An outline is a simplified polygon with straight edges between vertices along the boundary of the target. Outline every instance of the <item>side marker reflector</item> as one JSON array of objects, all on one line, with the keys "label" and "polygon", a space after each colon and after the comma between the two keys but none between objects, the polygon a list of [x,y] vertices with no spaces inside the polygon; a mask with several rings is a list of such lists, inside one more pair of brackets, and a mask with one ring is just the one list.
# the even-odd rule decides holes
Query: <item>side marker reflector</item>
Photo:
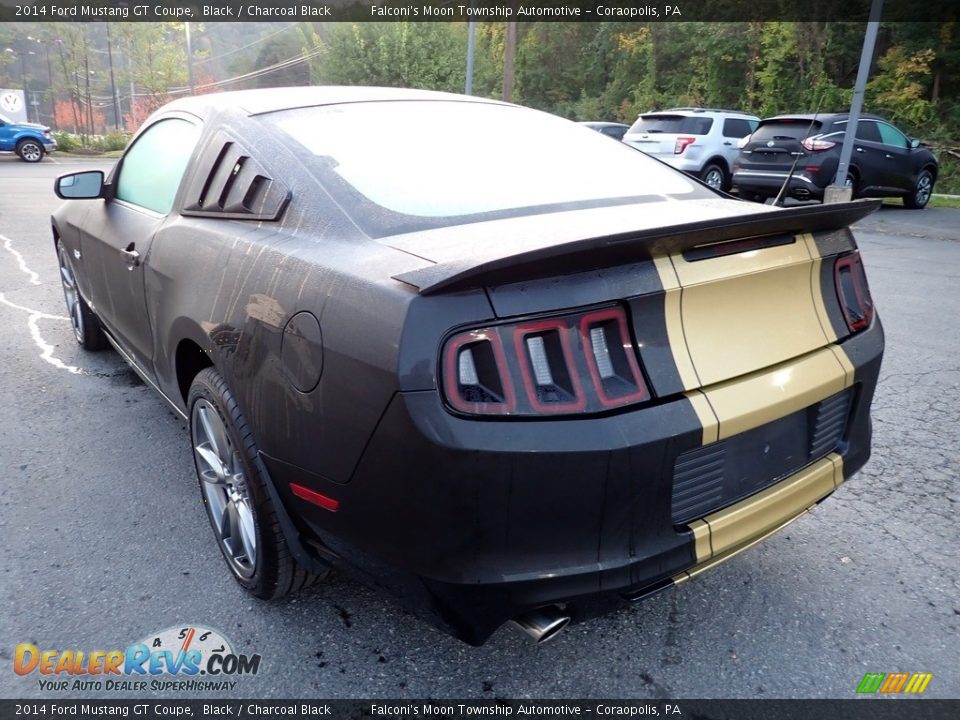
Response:
[{"label": "side marker reflector", "polygon": [[336,512],[339,510],[340,502],[333,498],[327,496],[295,483],[291,483],[290,488],[293,494],[298,497],[329,511]]}]

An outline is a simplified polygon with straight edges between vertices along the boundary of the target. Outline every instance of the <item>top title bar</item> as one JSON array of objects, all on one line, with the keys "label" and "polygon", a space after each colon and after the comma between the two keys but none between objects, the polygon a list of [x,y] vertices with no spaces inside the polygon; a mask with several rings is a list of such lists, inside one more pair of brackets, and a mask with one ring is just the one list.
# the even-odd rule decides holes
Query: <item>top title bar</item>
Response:
[{"label": "top title bar", "polygon": [[[509,0],[500,2],[485,0],[260,0],[0,0],[0,21],[12,22],[115,21],[190,21],[203,22],[258,21],[305,21],[360,22],[368,21],[527,22],[562,21],[569,22],[798,21],[866,22],[872,0],[672,0]],[[885,0],[881,20],[888,22],[943,22],[957,19],[959,4],[955,0]]]}]

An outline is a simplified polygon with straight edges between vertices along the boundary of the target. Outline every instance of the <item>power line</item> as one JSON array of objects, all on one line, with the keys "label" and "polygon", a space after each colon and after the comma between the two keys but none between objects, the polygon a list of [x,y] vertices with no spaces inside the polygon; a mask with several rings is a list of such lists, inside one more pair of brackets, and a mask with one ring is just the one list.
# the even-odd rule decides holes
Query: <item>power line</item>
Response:
[{"label": "power line", "polygon": [[290,29],[296,26],[295,22],[278,30],[268,34],[248,44],[232,50],[222,53],[218,55],[195,60],[195,64],[199,64],[222,58],[240,51],[254,46]]}]

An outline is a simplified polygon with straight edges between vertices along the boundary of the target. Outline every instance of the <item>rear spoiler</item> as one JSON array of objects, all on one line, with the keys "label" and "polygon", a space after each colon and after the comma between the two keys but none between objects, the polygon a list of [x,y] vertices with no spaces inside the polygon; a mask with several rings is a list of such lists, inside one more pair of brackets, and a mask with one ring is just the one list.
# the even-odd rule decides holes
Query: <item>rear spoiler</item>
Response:
[{"label": "rear spoiler", "polygon": [[592,270],[648,259],[654,256],[683,251],[698,246],[729,240],[842,229],[862,219],[880,207],[881,200],[858,200],[852,202],[796,207],[712,220],[684,223],[640,231],[582,239],[489,259],[464,258],[398,274],[392,278],[415,287],[421,295],[452,292]]}]

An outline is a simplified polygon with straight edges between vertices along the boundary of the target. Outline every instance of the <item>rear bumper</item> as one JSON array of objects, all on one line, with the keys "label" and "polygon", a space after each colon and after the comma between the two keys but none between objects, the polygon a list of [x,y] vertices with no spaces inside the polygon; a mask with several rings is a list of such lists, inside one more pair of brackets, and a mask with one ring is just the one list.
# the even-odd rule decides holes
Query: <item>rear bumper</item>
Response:
[{"label": "rear bumper", "polygon": [[[772,197],[777,195],[789,175],[787,171],[736,170],[733,175],[733,186],[741,191],[755,193]],[[824,188],[817,184],[814,179],[804,172],[795,172],[791,178],[787,191],[788,196],[800,199],[823,199]]]},{"label": "rear bumper", "polygon": [[[852,367],[850,409],[839,442],[817,459],[742,500],[676,525],[673,519],[675,468],[678,456],[703,446],[704,426],[690,398],[684,396],[630,412],[582,420],[522,421],[474,421],[449,414],[435,392],[398,393],[384,414],[349,484],[337,485],[274,461],[267,462],[289,508],[306,523],[333,558],[400,594],[414,612],[469,643],[480,644],[505,621],[539,605],[568,603],[568,612],[581,616],[614,600],[633,599],[680,582],[740,552],[802,514],[860,468],[870,455],[869,409],[883,351],[883,330],[876,319],[870,328],[846,340],[841,346]],[[340,500],[340,510],[332,514],[288,495],[286,486],[289,481],[304,482]],[[774,423],[766,407],[757,409],[763,424],[743,431],[757,435]]]}]

